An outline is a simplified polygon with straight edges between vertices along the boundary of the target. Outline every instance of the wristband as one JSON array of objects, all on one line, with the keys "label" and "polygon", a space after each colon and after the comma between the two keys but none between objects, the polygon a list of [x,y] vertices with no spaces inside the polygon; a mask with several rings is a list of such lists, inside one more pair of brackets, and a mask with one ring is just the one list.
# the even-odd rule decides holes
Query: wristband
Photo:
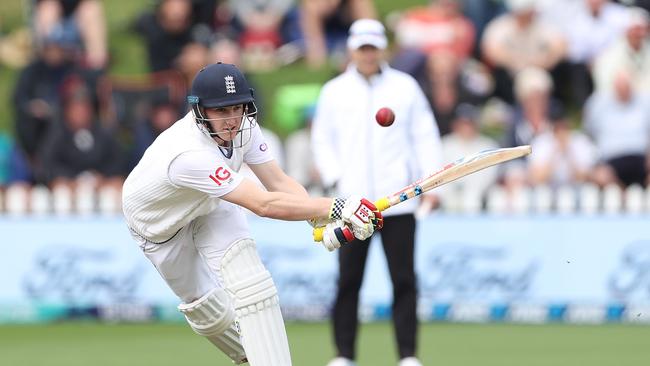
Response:
[{"label": "wristband", "polygon": [[342,218],[342,211],[345,205],[346,199],[342,198],[335,198],[330,209],[329,218],[332,220],[338,220]]}]

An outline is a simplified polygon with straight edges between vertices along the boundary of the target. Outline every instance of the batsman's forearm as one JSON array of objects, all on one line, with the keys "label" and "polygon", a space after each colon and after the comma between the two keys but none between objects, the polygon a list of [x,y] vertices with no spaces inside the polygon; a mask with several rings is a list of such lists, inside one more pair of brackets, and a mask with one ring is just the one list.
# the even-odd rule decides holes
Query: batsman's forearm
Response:
[{"label": "batsman's forearm", "polygon": [[314,198],[306,196],[292,194],[281,192],[268,192],[264,200],[262,200],[260,207],[255,213],[263,217],[290,221],[307,220],[315,218],[323,218],[328,217],[330,208],[332,204],[332,198]]}]

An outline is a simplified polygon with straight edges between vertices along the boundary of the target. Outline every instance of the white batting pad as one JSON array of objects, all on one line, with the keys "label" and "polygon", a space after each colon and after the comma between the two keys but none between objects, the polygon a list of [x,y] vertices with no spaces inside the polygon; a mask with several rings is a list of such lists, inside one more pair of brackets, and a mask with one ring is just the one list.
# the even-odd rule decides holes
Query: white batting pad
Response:
[{"label": "white batting pad", "polygon": [[235,312],[229,294],[224,290],[220,288],[215,288],[194,302],[187,304],[181,304],[177,307],[184,315],[194,332],[205,337],[218,348],[232,359],[235,364],[240,364],[246,362],[246,355],[240,339],[240,335],[235,320]]},{"label": "white batting pad", "polygon": [[291,366],[291,360],[287,337],[277,294],[277,290],[269,273],[263,265],[258,255],[255,244],[252,239],[243,239],[234,243],[226,252],[221,262],[221,271],[226,289],[233,294],[234,305],[241,331],[244,348],[251,366]]}]

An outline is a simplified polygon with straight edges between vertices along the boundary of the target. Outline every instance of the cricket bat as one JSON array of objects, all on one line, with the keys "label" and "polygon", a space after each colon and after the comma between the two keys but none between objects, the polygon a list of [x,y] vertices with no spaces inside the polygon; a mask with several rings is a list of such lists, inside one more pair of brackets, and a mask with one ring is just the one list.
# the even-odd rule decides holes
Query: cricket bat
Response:
[{"label": "cricket bat", "polygon": [[[426,177],[420,179],[398,191],[388,196],[379,199],[374,203],[381,212],[391,207],[443,185],[454,181],[465,176],[497,164],[512,160],[530,154],[532,150],[529,144],[517,147],[486,150],[472,155],[467,156],[446,165],[440,170],[433,173]],[[315,241],[321,241],[324,228],[314,228],[313,235]]]}]

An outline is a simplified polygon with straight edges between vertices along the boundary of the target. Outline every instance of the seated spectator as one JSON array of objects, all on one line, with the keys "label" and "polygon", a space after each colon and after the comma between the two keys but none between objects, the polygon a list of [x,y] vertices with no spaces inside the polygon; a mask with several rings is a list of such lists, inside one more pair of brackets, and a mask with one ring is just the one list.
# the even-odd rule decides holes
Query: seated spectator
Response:
[{"label": "seated spectator", "polygon": [[160,97],[156,97],[150,102],[149,111],[146,119],[135,124],[134,137],[134,144],[131,156],[129,169],[132,169],[139,161],[146,150],[161,133],[171,126],[171,125],[180,118],[179,107],[170,101],[169,98]]},{"label": "seated spectator", "polygon": [[299,12],[293,0],[236,1],[230,0],[229,4],[233,14],[234,28],[239,35],[239,40],[244,56],[249,61],[248,69],[269,69],[274,67],[276,63],[275,56],[276,49],[282,45],[301,39],[301,33],[299,21]]},{"label": "seated spectator", "polygon": [[189,87],[192,83],[192,81],[196,75],[208,62],[209,49],[208,46],[200,42],[190,42],[183,47],[173,63],[173,68],[179,72],[183,77],[185,81],[185,85]]},{"label": "seated spectator", "polygon": [[591,67],[595,59],[600,53],[623,35],[628,21],[628,11],[626,7],[608,0],[554,0],[545,2],[547,6],[540,11],[542,17],[560,29],[568,40],[567,60],[562,69],[562,82],[556,86],[564,95],[564,101],[577,107],[581,108],[586,100],[593,90],[593,82],[591,76]]},{"label": "seated spectator", "polygon": [[77,42],[84,52],[83,64],[91,69],[102,69],[107,66],[108,56],[106,19],[102,2],[97,0],[35,0],[34,17],[35,38],[36,44],[42,44],[53,31],[65,33]]},{"label": "seated spectator", "polygon": [[31,183],[32,179],[31,170],[25,155],[9,136],[1,132],[0,133],[0,188],[1,188],[18,183]]},{"label": "seated spectator", "polygon": [[536,67],[551,72],[566,55],[566,42],[562,34],[540,20],[536,15],[535,0],[506,0],[509,12],[491,21],[486,28],[481,44],[486,62],[495,68],[493,72],[496,83],[496,96],[509,103],[514,103],[513,90],[512,86],[514,75],[528,67]]},{"label": "seated spectator", "polygon": [[560,108],[556,108],[551,111],[550,119],[552,127],[550,131],[545,132],[532,139],[532,152],[528,159],[528,168],[531,185],[545,185],[555,188],[570,185],[576,185],[584,182],[588,179],[596,161],[595,147],[586,135],[579,131],[572,131],[568,120]]},{"label": "seated spectator", "polygon": [[[482,39],[485,27],[493,19],[504,13],[506,10],[505,6],[502,1],[469,0],[462,0],[464,14],[473,24],[476,30],[476,39]],[[480,45],[477,41],[475,45],[473,52],[474,57],[478,59],[481,58]]]},{"label": "seated spectator", "polygon": [[539,68],[532,67],[523,70],[516,75],[514,88],[514,92],[517,101],[511,125],[505,136],[506,139],[503,145],[510,147],[530,144],[535,137],[545,132],[549,129],[549,113],[556,103],[551,98],[553,87],[553,82],[548,72]]},{"label": "seated spectator", "polygon": [[617,183],[627,186],[634,184],[646,185],[648,175],[648,162],[647,155],[650,150],[650,100],[647,94],[642,94],[634,89],[632,85],[633,81],[628,69],[618,73],[615,79],[612,93],[607,90],[596,92],[586,103],[584,115],[584,128],[594,141],[597,148],[599,163],[594,172],[594,181],[601,186],[613,183]]},{"label": "seated spectator", "polygon": [[42,166],[40,173],[51,188],[59,184],[73,186],[76,179],[83,174],[92,175],[99,184],[121,184],[122,176],[124,171],[123,160],[120,147],[115,137],[98,123],[91,94],[84,82],[79,77],[71,77],[66,81],[62,90],[62,113],[56,127],[50,130],[46,140],[40,151],[40,159]]},{"label": "seated spectator", "polygon": [[15,127],[17,142],[28,157],[30,161],[34,161],[37,149],[42,145],[43,139],[51,125],[58,111],[60,101],[59,96],[59,90],[64,79],[76,70],[76,66],[73,60],[76,48],[72,40],[68,38],[61,32],[55,30],[42,39],[42,43],[38,46],[36,58],[19,73],[13,94],[13,105],[15,109]]},{"label": "seated spectator", "polygon": [[474,47],[475,39],[475,29],[470,20],[463,16],[461,11],[462,3],[457,0],[430,0],[428,6],[409,9],[400,17],[395,28],[396,44],[401,48],[416,49],[426,54],[439,53],[452,53],[460,63],[469,57]]},{"label": "seated spectator", "polygon": [[148,56],[150,71],[156,71],[167,70],[173,68],[174,61],[181,52],[185,46],[195,40],[193,36],[192,17],[192,5],[191,0],[162,0],[156,6],[154,12],[146,12],[139,17],[134,25],[134,30],[144,38]]},{"label": "seated spectator", "polygon": [[312,120],[315,110],[315,106],[306,107],[304,113],[304,127],[290,133],[285,142],[286,158],[287,162],[286,167],[287,174],[295,179],[308,190],[310,194],[319,195],[323,195],[323,188],[321,184],[320,175],[314,164],[311,146],[311,128]]},{"label": "seated spectator", "polygon": [[373,2],[369,0],[301,0],[301,22],[304,41],[306,60],[311,67],[322,67],[332,54],[339,53],[343,55],[346,51],[345,43],[347,39],[349,28],[353,21],[363,18],[376,18],[376,12]]},{"label": "seated spectator", "polygon": [[470,59],[463,61],[458,59],[455,54],[447,52],[434,53],[429,53],[427,65],[427,77],[428,85],[423,89],[429,100],[436,119],[441,136],[447,135],[450,131],[450,126],[456,109],[462,102],[476,105],[484,103],[493,90],[493,81],[487,70],[479,63]]},{"label": "seated spectator", "polygon": [[[461,104],[456,108],[451,126],[451,133],[441,138],[443,159],[444,162],[451,162],[468,155],[475,154],[483,150],[494,149],[499,147],[496,141],[480,133],[478,125],[479,113],[479,108],[469,104]],[[497,181],[497,169],[487,169],[465,177],[449,187],[450,188],[461,193],[470,191],[482,196],[486,193],[487,189]],[[445,194],[440,193],[444,203]]]},{"label": "seated spectator", "polygon": [[626,30],[624,36],[605,50],[596,58],[592,73],[596,90],[601,91],[611,90],[614,85],[614,81],[616,74],[619,70],[628,70],[635,90],[646,93],[650,92],[650,40],[648,39],[650,20],[649,14],[645,10],[638,8],[628,8],[629,16]]},{"label": "seated spectator", "polygon": [[244,65],[242,64],[241,47],[233,38],[217,35],[211,43],[209,47],[208,63],[220,62],[237,65],[241,69]]}]

